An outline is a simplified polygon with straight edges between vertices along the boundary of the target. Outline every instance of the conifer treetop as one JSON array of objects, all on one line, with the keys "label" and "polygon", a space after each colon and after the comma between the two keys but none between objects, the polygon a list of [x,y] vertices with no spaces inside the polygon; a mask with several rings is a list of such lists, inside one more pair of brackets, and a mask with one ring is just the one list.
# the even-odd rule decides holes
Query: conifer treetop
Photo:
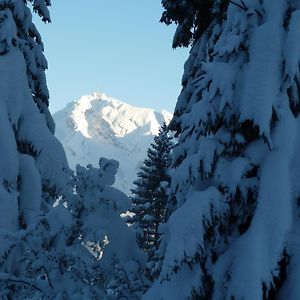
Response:
[{"label": "conifer treetop", "polygon": [[221,20],[230,1],[226,0],[162,0],[162,4],[164,11],[160,20],[162,22],[168,25],[174,22],[177,26],[173,41],[173,48],[180,47],[187,47],[196,41],[213,21],[217,19]]}]

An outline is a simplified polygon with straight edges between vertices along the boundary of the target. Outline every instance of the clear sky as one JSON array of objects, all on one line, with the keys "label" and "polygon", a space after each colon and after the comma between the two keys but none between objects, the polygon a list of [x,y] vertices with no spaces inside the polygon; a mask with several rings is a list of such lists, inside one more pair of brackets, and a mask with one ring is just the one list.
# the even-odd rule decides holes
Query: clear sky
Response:
[{"label": "clear sky", "polygon": [[51,9],[52,23],[46,25],[36,22],[45,43],[45,51],[49,66],[47,76],[51,99],[50,110],[54,112],[64,107],[67,103],[76,99],[83,95],[99,91],[133,105],[173,111],[180,89],[180,85],[184,62],[188,56],[188,49],[179,49],[173,50],[171,46],[174,29],[158,22],[162,11],[160,0],[53,0]]}]

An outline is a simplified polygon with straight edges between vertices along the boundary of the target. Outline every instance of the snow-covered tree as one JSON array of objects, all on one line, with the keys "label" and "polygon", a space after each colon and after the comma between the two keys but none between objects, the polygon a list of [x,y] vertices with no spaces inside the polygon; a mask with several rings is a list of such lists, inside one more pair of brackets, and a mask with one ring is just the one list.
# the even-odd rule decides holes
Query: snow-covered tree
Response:
[{"label": "snow-covered tree", "polygon": [[[26,255],[28,250],[24,245],[23,241],[26,235],[29,235],[57,199],[62,198],[73,190],[69,184],[70,178],[70,172],[62,146],[53,135],[54,128],[52,120],[48,110],[48,92],[45,79],[45,71],[47,63],[43,55],[43,46],[40,35],[32,22],[31,11],[26,1],[20,0],[13,1],[1,0],[0,5],[0,110],[0,149],[0,204],[1,208],[0,217],[0,272],[1,298],[17,298],[21,286],[37,288],[26,278],[27,274],[26,263],[20,259]],[[34,10],[38,11],[45,21],[49,21],[49,13],[47,7],[51,2],[42,0],[33,2]],[[37,240],[41,231],[35,231]]]},{"label": "snow-covered tree", "polygon": [[165,8],[160,21],[169,25],[174,22],[177,26],[173,41],[173,47],[186,47],[198,39],[209,26],[211,22],[217,19],[221,20],[223,17],[227,6],[230,1],[226,0],[177,0],[162,0],[162,6]]},{"label": "snow-covered tree", "polygon": [[[45,77],[46,61],[43,55],[43,46],[41,38],[32,21],[30,2],[33,10],[38,13],[45,22],[50,20],[48,9],[50,0],[36,0],[28,2],[23,0],[0,0],[0,158],[0,299],[104,299],[108,297],[115,299],[120,295],[127,293],[132,298],[139,297],[141,277],[144,258],[135,241],[135,234],[120,217],[125,202],[130,202],[122,193],[110,187],[116,170],[116,162],[101,160],[100,169],[79,167],[74,177],[69,169],[62,146],[54,136],[54,126],[48,108],[48,93]],[[117,288],[112,284],[117,281],[122,282]]]},{"label": "snow-covered tree", "polygon": [[[30,221],[30,215],[38,213],[41,206],[41,198],[44,205],[52,204],[63,192],[66,187],[69,176],[67,164],[63,148],[53,135],[54,128],[48,109],[48,92],[45,79],[45,71],[47,63],[43,55],[43,45],[40,36],[33,23],[30,9],[24,1],[0,1],[0,67],[1,73],[0,77],[1,91],[1,134],[0,138],[1,148],[0,178],[1,200],[0,228],[12,231],[26,227]],[[49,14],[47,8],[49,1],[33,1],[34,7],[45,20],[49,20]]]},{"label": "snow-covered tree", "polygon": [[[139,246],[149,255],[149,268],[153,271],[156,269],[155,264],[159,242],[159,225],[165,222],[165,216],[168,203],[168,192],[170,180],[169,170],[171,161],[172,138],[168,135],[169,130],[166,124],[163,124],[159,131],[158,135],[154,137],[154,141],[147,151],[147,157],[144,161],[137,176],[139,177],[134,183],[136,187],[132,191],[133,196],[131,197],[132,205],[130,211],[133,216],[127,219],[128,223],[132,224],[137,233],[137,239]],[[150,278],[152,278],[156,272],[151,272]]]},{"label": "snow-covered tree", "polygon": [[119,164],[117,161],[101,158],[99,163],[100,167],[99,169],[89,166],[85,168],[77,166],[76,184],[77,200],[71,210],[76,212],[78,227],[75,236],[80,237],[80,242],[84,244],[99,261],[98,264],[100,268],[105,292],[110,299],[139,299],[143,290],[143,269],[145,266],[145,255],[138,247],[136,242],[135,233],[120,216],[128,210],[130,206],[130,199],[123,193],[111,186],[115,181],[115,176]]},{"label": "snow-covered tree", "polygon": [[[130,202],[126,195],[110,186],[114,183],[118,162],[101,158],[99,164],[101,168],[94,168],[90,165],[86,168],[78,166],[74,178],[74,194],[66,197],[65,202],[57,205],[46,214],[38,217],[35,223],[29,228],[14,235],[6,235],[6,244],[2,246],[4,250],[0,262],[2,269],[0,276],[2,287],[0,294],[1,298],[10,297],[14,299],[117,299],[140,299],[143,292],[144,280],[143,274],[146,261],[145,255],[138,247],[135,236],[135,232],[127,226],[126,222],[119,215],[128,210]],[[8,267],[16,268],[16,272],[9,271],[4,272]],[[21,250],[17,251],[16,246]]]},{"label": "snow-covered tree", "polygon": [[[299,277],[300,273],[299,247],[300,237],[299,233],[300,159],[299,153],[300,133],[299,111],[300,15],[300,1],[247,0],[215,1],[170,0],[163,3],[165,10],[162,20],[167,23],[174,22],[178,24],[174,46],[192,44],[190,56],[186,63],[182,82],[183,89],[179,97],[171,127],[178,132],[179,140],[173,151],[173,166],[170,192],[176,197],[177,207],[162,230],[163,234],[161,249],[165,255],[160,276],[144,299],[300,299]],[[207,4],[208,13],[204,16],[198,5]]]}]

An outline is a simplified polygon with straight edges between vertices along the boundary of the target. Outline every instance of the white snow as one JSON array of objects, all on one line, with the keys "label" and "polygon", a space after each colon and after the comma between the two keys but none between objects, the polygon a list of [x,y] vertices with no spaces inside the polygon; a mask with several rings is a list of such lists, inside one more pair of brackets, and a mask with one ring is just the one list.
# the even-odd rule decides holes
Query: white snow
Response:
[{"label": "white snow", "polygon": [[30,224],[32,218],[36,217],[36,216],[40,211],[42,195],[42,188],[41,184],[40,175],[36,168],[34,159],[30,156],[25,154],[19,154],[20,168],[20,189],[19,206],[21,211],[24,215],[24,217],[26,224]]},{"label": "white snow", "polygon": [[[273,151],[268,154],[262,166],[261,178],[259,186],[258,205],[249,229],[237,242],[233,244],[231,252],[231,265],[230,270],[232,274],[230,282],[227,286],[227,295],[240,299],[262,299],[262,290],[260,282],[263,281],[268,284],[273,282],[273,276],[278,276],[278,269],[277,264],[281,257],[292,227],[292,188],[290,172],[291,161],[296,137],[296,123],[291,114],[289,108],[285,107],[282,111],[282,121],[274,131],[272,138],[274,146]],[[215,272],[219,274],[224,265],[222,257],[219,263],[217,263]],[[215,276],[217,279],[216,286],[218,287],[220,283],[225,278],[220,276]],[[219,299],[218,288],[216,288],[214,299]],[[284,133],[289,132],[289,135]]]},{"label": "white snow", "polygon": [[252,37],[249,41],[249,55],[250,62],[246,74],[244,96],[241,100],[240,108],[241,112],[241,121],[249,119],[254,121],[255,124],[259,126],[260,133],[269,138],[269,133],[270,121],[272,114],[272,107],[277,104],[280,84],[280,71],[282,67],[282,48],[283,32],[282,30],[283,16],[281,12],[284,10],[283,6],[284,1],[280,0],[274,5],[273,1],[265,1],[266,11],[268,12],[266,15],[267,21],[255,30]]},{"label": "white snow", "polygon": [[118,160],[120,165],[117,173],[115,186],[126,193],[133,187],[132,183],[135,179],[140,165],[146,157],[146,152],[163,122],[169,123],[172,116],[168,111],[157,112],[152,109],[135,107],[110,97],[102,93],[94,93],[94,94],[81,97],[80,99],[67,105],[64,109],[54,114],[54,119],[56,123],[56,137],[60,140],[64,147],[70,166],[75,169],[76,164],[86,165],[90,163],[97,166],[100,157],[105,157]]},{"label": "white snow", "polygon": [[[205,232],[203,220],[203,216],[207,216],[206,221],[210,222],[209,210],[212,210],[221,215],[224,211],[225,205],[220,201],[221,195],[216,188],[211,187],[204,191],[193,191],[188,193],[186,202],[177,210],[172,214],[167,224],[161,225],[160,230],[164,235],[163,246],[165,249],[165,257],[159,278],[152,287],[145,295],[143,299],[147,300],[156,299],[161,299],[165,300],[172,299],[177,300],[188,299],[191,290],[195,289],[198,292],[204,288],[201,285],[200,279],[203,274],[199,264],[191,263],[201,247],[202,247]],[[184,256],[185,262],[181,261]],[[173,272],[176,267],[178,271]]]},{"label": "white snow", "polygon": [[296,77],[299,81],[299,74],[300,52],[300,43],[298,42],[300,37],[300,30],[299,26],[300,20],[300,10],[295,10],[297,11],[293,12],[291,17],[288,34],[287,35],[285,43],[285,47],[284,51],[286,61],[285,64],[285,70],[290,76],[292,78]]}]

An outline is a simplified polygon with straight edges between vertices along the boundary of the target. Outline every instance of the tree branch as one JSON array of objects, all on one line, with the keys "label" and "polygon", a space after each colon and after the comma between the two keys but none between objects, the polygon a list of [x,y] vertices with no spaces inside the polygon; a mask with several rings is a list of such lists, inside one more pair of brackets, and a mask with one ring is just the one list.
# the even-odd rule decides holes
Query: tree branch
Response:
[{"label": "tree branch", "polygon": [[249,10],[248,9],[248,8],[244,2],[243,0],[240,0],[241,3],[238,3],[232,0],[229,0],[230,3],[240,8],[245,11]]},{"label": "tree branch", "polygon": [[49,285],[53,290],[54,288],[52,284],[51,280],[49,276],[49,274],[45,267],[43,266],[39,268],[41,269],[39,270],[44,270],[44,271],[46,274]]},{"label": "tree branch", "polygon": [[261,18],[263,18],[263,16],[256,8],[255,10],[256,14]]},{"label": "tree branch", "polygon": [[43,292],[42,291],[40,288],[33,284],[24,280],[20,279],[7,278],[6,281],[9,281],[17,283],[21,283],[27,285],[28,285],[33,288],[39,291],[39,292]]}]

